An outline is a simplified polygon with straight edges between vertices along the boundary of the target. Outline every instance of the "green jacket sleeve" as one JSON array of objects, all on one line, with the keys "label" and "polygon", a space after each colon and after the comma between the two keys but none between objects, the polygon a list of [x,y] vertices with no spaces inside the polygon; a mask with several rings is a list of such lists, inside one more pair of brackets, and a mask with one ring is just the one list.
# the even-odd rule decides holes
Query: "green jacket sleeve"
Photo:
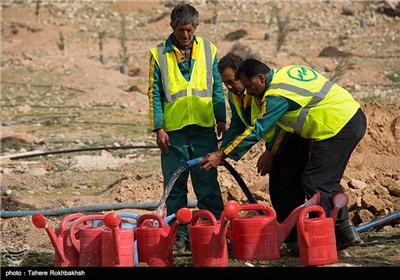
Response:
[{"label": "green jacket sleeve", "polygon": [[226,114],[225,99],[223,89],[222,81],[220,75],[218,71],[218,61],[217,56],[215,56],[212,69],[213,69],[213,108],[216,122],[226,122]]},{"label": "green jacket sleeve", "polygon": [[286,99],[282,97],[271,96],[271,97],[266,98],[264,106],[266,106],[267,109],[264,114],[260,115],[256,120],[253,126],[247,128],[243,133],[239,135],[231,142],[227,146],[223,146],[222,148],[225,154],[230,158],[237,161],[255,144],[261,140],[263,136],[267,133],[270,128],[274,126],[277,121],[288,111],[289,105]]},{"label": "green jacket sleeve", "polygon": [[149,108],[150,128],[152,132],[158,129],[163,128],[163,97],[164,93],[163,90],[161,77],[161,73],[160,69],[153,56],[150,53],[150,60],[149,83],[149,90],[148,94],[149,100]]}]

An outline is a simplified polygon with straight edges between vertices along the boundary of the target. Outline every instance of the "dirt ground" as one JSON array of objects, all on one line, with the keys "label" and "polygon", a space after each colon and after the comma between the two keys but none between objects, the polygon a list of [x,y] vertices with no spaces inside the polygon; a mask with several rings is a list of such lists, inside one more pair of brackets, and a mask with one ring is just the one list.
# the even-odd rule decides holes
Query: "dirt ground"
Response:
[{"label": "dirt ground", "polygon": [[[157,205],[163,193],[158,149],[154,149],[154,135],[148,129],[148,105],[146,93],[148,85],[148,50],[170,34],[169,12],[177,1],[40,1],[39,7],[32,1],[2,1],[1,12],[1,189],[1,266],[50,266],[54,251],[44,230],[35,228],[27,211],[73,209],[84,206],[107,205],[107,209],[96,210],[105,214],[112,210],[110,204],[146,203]],[[366,114],[368,123],[367,133],[354,152],[343,177],[342,184],[349,199],[350,216],[357,227],[400,211],[400,29],[400,7],[398,1],[254,1],[228,0],[214,1],[199,0],[190,2],[200,11],[200,25],[196,33],[216,43],[219,57],[233,51],[244,57],[255,57],[275,68],[292,64],[309,65],[348,89],[360,103]],[[338,263],[331,266],[400,266],[400,218],[362,232],[363,243],[340,254]],[[255,164],[263,148],[260,142],[238,162],[227,160],[240,175],[259,202],[269,204],[268,178],[256,175]],[[234,177],[222,165],[218,170],[224,201],[234,199],[242,203],[248,202]],[[229,266],[299,266],[298,259],[284,256],[277,261],[240,263],[232,259]],[[152,213],[154,206],[116,209],[121,212]],[[46,216],[49,225],[56,229],[65,214]],[[21,257],[6,258],[10,252],[26,249],[31,261]],[[175,259],[175,266],[192,266],[190,256]],[[85,150],[38,156],[34,153],[80,149]],[[120,73],[124,54],[128,59],[128,74]],[[189,185],[189,201],[196,197]],[[90,151],[84,148],[113,147]]]}]

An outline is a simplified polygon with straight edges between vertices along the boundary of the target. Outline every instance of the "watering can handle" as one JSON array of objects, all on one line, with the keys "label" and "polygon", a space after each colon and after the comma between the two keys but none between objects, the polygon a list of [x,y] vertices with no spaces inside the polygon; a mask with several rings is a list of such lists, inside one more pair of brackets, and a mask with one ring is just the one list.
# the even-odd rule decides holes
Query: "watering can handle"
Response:
[{"label": "watering can handle", "polygon": [[[122,218],[131,218],[136,220],[137,221],[139,219],[140,215],[133,213],[129,213],[124,212],[120,213],[116,213]],[[93,226],[97,227],[100,224],[101,220],[96,220],[93,222]],[[122,221],[120,226],[121,228],[122,226]]]},{"label": "watering can handle", "polygon": [[60,233],[63,233],[66,229],[67,231],[67,225],[70,221],[74,220],[83,216],[86,216],[82,213],[76,213],[68,215],[61,221],[60,228]]},{"label": "watering can handle", "polygon": [[88,215],[79,218],[73,222],[70,228],[69,236],[72,243],[74,247],[77,251],[79,254],[80,250],[80,242],[75,236],[75,231],[78,225],[84,222],[91,220],[104,220],[105,215]]},{"label": "watering can handle", "polygon": [[240,207],[240,211],[253,210],[264,210],[265,212],[264,216],[265,215],[270,215],[274,217],[276,216],[276,213],[274,209],[273,208],[266,205],[260,204],[250,203],[252,204],[241,204]]},{"label": "watering can handle", "polygon": [[209,211],[207,210],[197,210],[193,212],[193,216],[191,221],[191,225],[193,225],[197,223],[200,218],[207,218],[211,221],[213,225],[216,225],[217,223],[215,216]]},{"label": "watering can handle", "polygon": [[[121,212],[123,213],[118,213],[121,218],[130,218],[136,220],[136,228],[137,226],[137,222],[140,217],[140,215],[135,213],[131,213]],[[121,223],[121,228],[122,226],[122,221]],[[135,230],[135,227],[134,228]]]},{"label": "watering can handle", "polygon": [[321,215],[318,216],[321,218],[326,218],[326,215],[324,210],[321,206],[315,205],[311,205],[313,206],[304,207],[306,208],[302,209],[299,215],[298,226],[300,233],[301,236],[303,236],[305,241],[307,245],[307,247],[310,247],[308,235],[305,231],[304,226],[304,221],[307,214],[311,212],[317,212]]},{"label": "watering can handle", "polygon": [[160,228],[164,227],[164,222],[162,218],[156,214],[145,214],[141,216],[140,217],[137,222],[137,226],[138,228],[142,225],[144,221],[149,220],[155,220],[157,221]]},{"label": "watering can handle", "polygon": [[125,213],[117,213],[119,214],[121,218],[131,218],[136,220],[137,221],[140,217],[140,215],[133,213],[127,213],[123,212]]}]

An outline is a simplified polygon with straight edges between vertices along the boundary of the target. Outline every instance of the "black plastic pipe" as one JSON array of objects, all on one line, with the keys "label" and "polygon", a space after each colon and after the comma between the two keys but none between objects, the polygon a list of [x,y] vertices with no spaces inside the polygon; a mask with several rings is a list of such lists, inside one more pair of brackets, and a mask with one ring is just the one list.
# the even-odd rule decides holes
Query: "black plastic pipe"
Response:
[{"label": "black plastic pipe", "polygon": [[[222,164],[231,174],[235,179],[244,193],[248,200],[252,203],[258,203],[258,202],[250,191],[243,179],[242,179],[240,175],[227,161],[223,160],[222,159]],[[257,211],[260,215],[264,215],[266,214],[265,211],[261,210],[257,210]]]},{"label": "black plastic pipe", "polygon": [[43,152],[32,154],[16,156],[12,156],[8,158],[11,160],[13,160],[27,158],[43,156],[46,156],[52,154],[70,153],[75,152],[89,151],[104,150],[128,149],[158,149],[158,146],[146,146],[142,145],[144,146],[118,146],[120,147],[114,146],[110,146],[90,147],[85,148],[67,149],[59,150]]},{"label": "black plastic pipe", "polygon": [[243,180],[240,175],[227,161],[223,160],[222,163],[224,167],[228,170],[235,179],[248,199],[251,203],[258,203],[248,188],[246,184]]}]

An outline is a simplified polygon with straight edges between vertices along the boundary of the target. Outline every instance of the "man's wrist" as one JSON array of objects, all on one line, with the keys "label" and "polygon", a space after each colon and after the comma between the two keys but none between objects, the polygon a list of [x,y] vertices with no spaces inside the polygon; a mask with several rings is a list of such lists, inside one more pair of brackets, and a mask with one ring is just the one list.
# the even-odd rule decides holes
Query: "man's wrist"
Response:
[{"label": "man's wrist", "polygon": [[228,157],[222,149],[220,151],[219,149],[221,160],[223,160]]}]

